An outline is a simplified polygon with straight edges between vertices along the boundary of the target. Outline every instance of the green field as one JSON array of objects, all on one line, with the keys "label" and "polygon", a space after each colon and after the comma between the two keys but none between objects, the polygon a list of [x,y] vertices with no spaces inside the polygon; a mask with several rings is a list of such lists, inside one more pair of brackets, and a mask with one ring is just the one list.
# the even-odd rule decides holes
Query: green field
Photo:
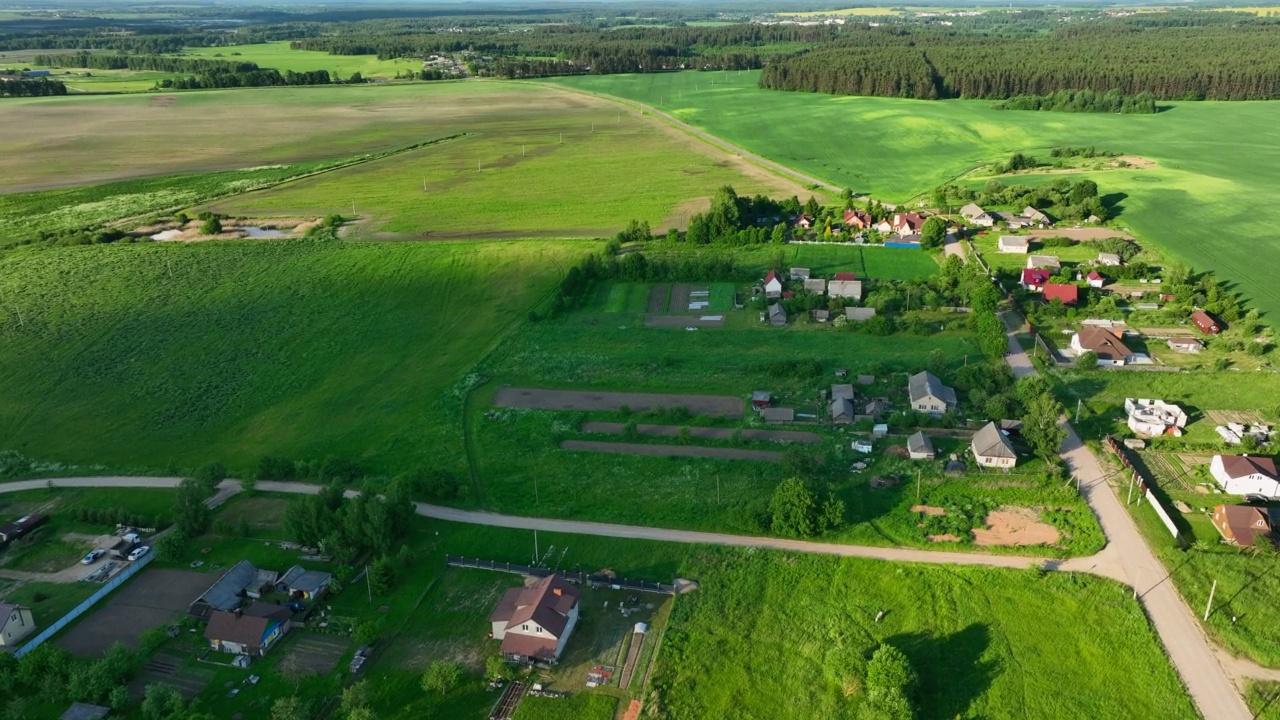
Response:
[{"label": "green field", "polygon": [[[544,298],[565,267],[591,246],[564,242],[392,244],[357,244],[318,240],[88,247],[13,251],[5,257],[0,289],[6,309],[0,321],[0,363],[9,369],[0,380],[0,446],[37,458],[143,472],[190,467],[218,458],[239,472],[251,470],[263,453],[317,459],[332,455],[358,459],[374,471],[402,471],[413,467],[455,465],[463,459],[458,423],[466,372],[534,304]],[[494,278],[520,278],[492,293]]]},{"label": "green field", "polygon": [[290,49],[290,41],[278,41],[258,44],[187,48],[181,56],[241,62],[252,62],[263,68],[272,68],[284,73],[290,70],[297,72],[326,70],[344,79],[356,71],[366,78],[393,77],[399,72],[422,70],[422,63],[419,59],[405,58],[380,61],[376,55],[332,55],[325,52]]},{"label": "green field", "polygon": [[1044,154],[1054,146],[1086,146],[1153,159],[1158,166],[1146,170],[1097,173],[1091,175],[1122,209],[1119,223],[1178,258],[1239,284],[1239,291],[1266,312],[1280,315],[1280,292],[1265,269],[1280,262],[1280,246],[1270,240],[1280,215],[1271,199],[1280,187],[1280,142],[1270,131],[1279,104],[1272,102],[1173,103],[1170,110],[1154,115],[1065,114],[995,110],[990,101],[937,101],[816,95],[758,89],[756,72],[709,72],[559,78],[557,84],[640,100],[774,161],[895,203],[906,200],[973,169],[1021,151]]}]

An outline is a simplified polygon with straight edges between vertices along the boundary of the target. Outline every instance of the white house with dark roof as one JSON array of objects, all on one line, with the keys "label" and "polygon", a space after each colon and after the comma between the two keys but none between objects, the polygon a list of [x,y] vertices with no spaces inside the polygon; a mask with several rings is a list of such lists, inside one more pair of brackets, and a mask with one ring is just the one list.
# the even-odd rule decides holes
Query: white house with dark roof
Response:
[{"label": "white house with dark roof", "polygon": [[908,388],[912,410],[935,416],[939,416],[956,407],[957,401],[954,389],[943,384],[939,378],[927,371],[912,375],[909,379]]},{"label": "white house with dark roof", "polygon": [[1247,495],[1254,494],[1272,498],[1280,498],[1280,480],[1277,476],[1277,469],[1274,460],[1268,457],[1244,455],[1214,455],[1210,465],[1210,474],[1228,494]]},{"label": "white house with dark roof", "polygon": [[989,228],[994,226],[995,222],[995,217],[976,204],[970,203],[961,208],[960,213],[969,224]]},{"label": "white house with dark roof", "polygon": [[1025,254],[1029,253],[1030,247],[1030,238],[1022,236],[1000,236],[997,247],[998,252],[1003,253],[1010,253]]},{"label": "white house with dark roof", "polygon": [[0,603],[0,647],[13,647],[35,630],[36,626],[30,609],[12,604]]},{"label": "white house with dark roof", "polygon": [[978,431],[974,436],[971,443],[971,450],[976,461],[980,466],[1004,469],[1013,468],[1017,462],[1017,454],[1011,442],[1003,431],[999,429],[994,422],[989,422]]},{"label": "white house with dark roof", "polygon": [[501,641],[501,652],[507,660],[515,662],[552,664],[559,659],[578,620],[580,590],[558,574],[552,574],[524,587],[508,589],[491,616],[491,637]]},{"label": "white house with dark roof", "polygon": [[935,450],[929,438],[921,431],[919,431],[909,437],[907,443],[907,448],[910,459],[917,460],[930,460],[934,459],[936,455]]}]

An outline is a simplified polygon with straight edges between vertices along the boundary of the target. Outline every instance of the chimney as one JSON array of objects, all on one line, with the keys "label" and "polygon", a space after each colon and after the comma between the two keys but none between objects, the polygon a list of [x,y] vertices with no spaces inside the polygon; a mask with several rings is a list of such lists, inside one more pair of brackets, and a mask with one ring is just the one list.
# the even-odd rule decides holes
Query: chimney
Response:
[{"label": "chimney", "polygon": [[557,596],[562,596],[562,588],[558,587],[554,587],[553,590],[553,594]]}]

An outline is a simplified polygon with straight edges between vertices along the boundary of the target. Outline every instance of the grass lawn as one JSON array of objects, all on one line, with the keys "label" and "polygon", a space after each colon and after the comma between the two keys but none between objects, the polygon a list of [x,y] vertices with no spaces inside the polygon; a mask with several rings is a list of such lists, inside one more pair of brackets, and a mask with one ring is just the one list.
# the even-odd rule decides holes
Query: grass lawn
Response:
[{"label": "grass lawn", "polygon": [[404,58],[380,61],[376,55],[334,55],[318,51],[295,50],[290,48],[290,40],[257,44],[186,48],[181,57],[214,59],[236,62],[252,62],[263,68],[272,68],[284,73],[290,70],[297,72],[328,70],[331,76],[335,73],[344,80],[356,71],[367,79],[377,77],[394,77],[396,73],[407,70],[416,72],[422,68],[421,60],[413,58]]},{"label": "grass lawn", "polygon": [[[337,455],[358,460],[373,472],[397,472],[417,467],[459,467],[464,460],[459,425],[465,374],[558,281],[561,270],[592,246],[565,242],[370,244],[323,241],[274,241],[27,249],[6,255],[0,295],[23,310],[23,324],[8,314],[0,328],[0,363],[11,370],[0,379],[0,445],[31,457],[138,472],[177,471],[219,458],[236,473],[249,472],[263,453],[310,460]],[[490,289],[494,277],[521,278],[498,294]]]},{"label": "grass lawn", "polygon": [[1090,173],[1105,193],[1113,194],[1122,211],[1118,222],[1177,258],[1239,284],[1239,290],[1266,312],[1280,314],[1280,291],[1265,268],[1280,262],[1280,247],[1267,243],[1280,212],[1270,200],[1280,186],[1280,140],[1268,132],[1278,107],[1276,102],[1222,102],[1174,103],[1172,109],[1155,115],[1075,114],[995,110],[993,101],[936,101],[819,95],[758,89],[758,72],[640,74],[557,78],[559,84],[643,101],[760,155],[824,179],[893,202],[907,200],[968,171],[1020,151],[1043,155],[1055,145],[1089,146],[1155,160],[1157,167],[1135,172]]}]

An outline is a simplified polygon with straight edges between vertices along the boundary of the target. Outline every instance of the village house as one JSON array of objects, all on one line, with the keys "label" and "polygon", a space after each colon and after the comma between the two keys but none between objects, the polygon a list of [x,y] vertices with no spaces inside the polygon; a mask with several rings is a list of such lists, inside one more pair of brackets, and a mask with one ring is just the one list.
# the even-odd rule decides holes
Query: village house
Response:
[{"label": "village house", "polygon": [[528,586],[508,589],[491,616],[491,637],[501,641],[500,651],[509,662],[552,664],[558,661],[578,620],[580,591],[558,573],[537,580]]},{"label": "village house", "polygon": [[862,415],[858,419],[865,417],[873,420],[877,420],[886,415],[892,413],[892,405],[888,399],[884,398],[876,398],[869,401],[865,406]]},{"label": "village house", "polygon": [[1275,463],[1271,458],[1245,455],[1214,455],[1210,465],[1210,474],[1222,487],[1226,493],[1238,495],[1259,495],[1269,498],[1280,498],[1280,484]]},{"label": "village house", "polygon": [[850,298],[856,300],[860,300],[862,296],[862,281],[853,279],[833,279],[827,283],[827,292],[830,297],[837,298]]},{"label": "village house", "polygon": [[1053,223],[1052,219],[1044,213],[1031,206],[1026,206],[1023,210],[1021,214],[1027,221],[1041,227],[1051,227]]},{"label": "village house", "polygon": [[847,227],[853,229],[863,230],[873,227],[874,221],[871,216],[866,212],[854,209],[844,210],[843,217],[843,224]]},{"label": "village house", "polygon": [[804,289],[806,292],[818,294],[826,294],[826,288],[827,284],[825,280],[816,278],[809,278],[804,280]]},{"label": "village house", "polygon": [[1214,526],[1228,543],[1243,547],[1252,547],[1259,537],[1271,539],[1273,530],[1269,513],[1267,508],[1241,505],[1219,505],[1214,508],[1212,520]]},{"label": "village house", "polygon": [[292,612],[287,606],[258,602],[254,602],[245,608],[232,611],[214,611],[210,618],[204,634],[213,650],[239,655],[262,656],[292,629]]},{"label": "village house", "polygon": [[783,285],[776,271],[770,270],[763,280],[763,285],[766,298],[771,299],[776,299],[782,296]]},{"label": "village house", "polygon": [[971,445],[971,450],[979,466],[1006,469],[1014,467],[1017,461],[1017,455],[1011,442],[1003,431],[999,429],[994,422],[989,422],[974,435]]},{"label": "village house", "polygon": [[893,232],[893,224],[889,219],[878,221],[873,227],[873,229],[883,234],[889,234]]},{"label": "village house", "polygon": [[943,384],[940,379],[927,370],[909,377],[908,389],[912,410],[935,416],[940,416],[946,412],[955,408],[957,401],[954,389]]},{"label": "village house", "polygon": [[257,592],[261,589],[254,586],[258,583],[258,571],[248,560],[242,560],[228,570],[188,608],[188,613],[202,619],[209,619],[214,612],[229,612],[239,607],[247,591]]},{"label": "village house", "polygon": [[1028,254],[1030,249],[1030,238],[1021,236],[1000,236],[997,248],[998,252],[1004,253]]},{"label": "village house", "polygon": [[1221,326],[1218,321],[1203,310],[1195,310],[1191,316],[1192,323],[1204,334],[1209,335],[1215,335],[1221,333]]},{"label": "village house", "polygon": [[1108,253],[1099,253],[1097,259],[1097,263],[1104,266],[1119,266],[1123,263],[1121,258],[1118,254]]},{"label": "village house", "polygon": [[1121,342],[1117,335],[1110,330],[1099,326],[1086,326],[1072,336],[1071,345],[1072,350],[1078,355],[1087,351],[1091,351],[1096,354],[1099,365],[1115,365],[1119,366],[1133,361],[1134,353]]},{"label": "village house", "polygon": [[322,571],[306,570],[300,566],[293,566],[282,575],[276,583],[278,589],[297,599],[312,601],[322,598],[327,592],[332,580],[332,574]]},{"label": "village house", "polygon": [[775,303],[768,306],[768,320],[771,325],[775,327],[785,326],[787,322],[787,314],[781,303]]},{"label": "village house", "polygon": [[797,227],[804,229],[808,229],[812,228],[814,221],[812,217],[806,214],[801,214],[795,219],[794,224]]},{"label": "village house", "polygon": [[1048,282],[1051,277],[1051,271],[1044,269],[1025,269],[1022,271],[1021,284],[1024,289],[1034,292],[1042,292],[1044,287]]},{"label": "village house", "polygon": [[35,623],[30,609],[13,604],[0,603],[0,647],[13,647],[35,630]]},{"label": "village house", "polygon": [[761,410],[770,406],[772,399],[771,393],[767,391],[752,391],[751,404],[754,410]]},{"label": "village house", "polygon": [[1057,256],[1045,255],[1030,255],[1028,259],[1025,267],[1031,269],[1039,268],[1057,271],[1061,268],[1061,264],[1060,260]]},{"label": "village house", "polygon": [[1203,349],[1203,344],[1200,340],[1193,338],[1168,338],[1167,343],[1168,347],[1175,352],[1186,353],[1198,353]]},{"label": "village house", "polygon": [[101,720],[110,714],[111,708],[104,706],[94,704],[75,702],[59,717],[59,720]]},{"label": "village house", "polygon": [[811,272],[809,268],[795,267],[789,268],[789,277],[793,280],[807,280],[810,276]]},{"label": "village house", "polygon": [[1079,287],[1073,284],[1065,283],[1046,283],[1042,289],[1043,295],[1046,302],[1057,300],[1068,306],[1073,306],[1078,302],[1079,294]]},{"label": "village house", "polygon": [[935,458],[935,450],[928,436],[924,435],[922,431],[919,431],[909,437],[907,443],[907,448],[910,459],[915,460],[931,460]]},{"label": "village house", "polygon": [[846,424],[854,421],[854,414],[853,401],[855,394],[852,384],[832,384],[830,394],[829,413],[831,421],[835,423]]},{"label": "village house", "polygon": [[846,320],[857,322],[864,322],[870,319],[876,315],[876,309],[872,307],[844,307]]},{"label": "village house", "polygon": [[976,204],[970,203],[961,208],[960,213],[969,224],[989,228],[994,226],[995,222],[995,218]]},{"label": "village house", "polygon": [[922,228],[926,219],[924,216],[917,213],[894,213],[891,225],[891,231],[900,235],[918,235]]},{"label": "village house", "polygon": [[830,311],[826,309],[814,309],[809,311],[810,320],[817,322],[827,322],[830,317]]},{"label": "village house", "polygon": [[761,410],[760,415],[764,422],[768,424],[778,424],[794,422],[795,418],[795,413],[794,408],[769,407]]},{"label": "village house", "polygon": [[1106,282],[1105,277],[1095,270],[1089,272],[1086,278],[1089,286],[1093,288],[1102,288]]}]

